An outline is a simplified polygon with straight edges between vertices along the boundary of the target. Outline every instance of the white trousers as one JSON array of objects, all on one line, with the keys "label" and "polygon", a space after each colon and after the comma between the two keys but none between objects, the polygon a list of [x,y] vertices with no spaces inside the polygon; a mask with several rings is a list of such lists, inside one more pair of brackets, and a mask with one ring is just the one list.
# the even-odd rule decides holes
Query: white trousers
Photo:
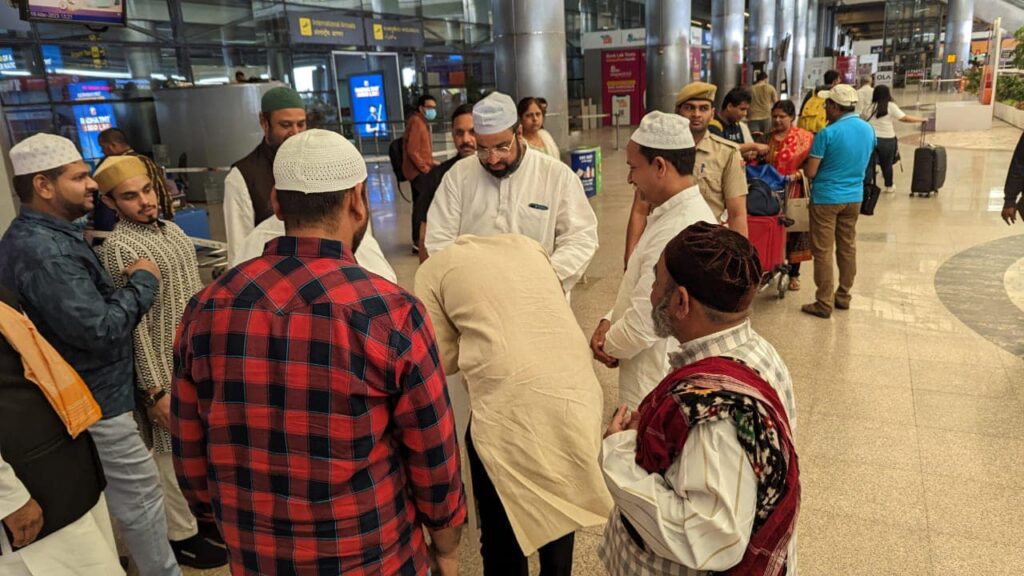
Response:
[{"label": "white trousers", "polygon": [[123,576],[124,572],[121,567],[115,545],[106,499],[102,494],[97,504],[88,512],[71,524],[13,553],[4,530],[0,530],[0,547],[3,553],[0,557],[0,576]]}]

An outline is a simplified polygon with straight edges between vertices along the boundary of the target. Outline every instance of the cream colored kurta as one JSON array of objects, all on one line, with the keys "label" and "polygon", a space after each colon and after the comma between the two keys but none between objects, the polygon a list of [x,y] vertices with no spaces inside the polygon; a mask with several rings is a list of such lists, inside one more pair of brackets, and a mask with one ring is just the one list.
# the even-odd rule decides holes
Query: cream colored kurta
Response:
[{"label": "cream colored kurta", "polygon": [[424,263],[416,276],[416,292],[431,316],[446,374],[461,372],[470,397],[473,443],[505,508],[519,544],[525,555],[581,527],[604,524],[612,504],[598,463],[602,432],[602,390],[593,370],[587,341],[567,303],[544,248],[534,240],[518,235],[463,236]]},{"label": "cream colored kurta", "polygon": [[647,218],[647,223],[642,235],[630,257],[612,309],[603,317],[612,324],[606,335],[605,352],[620,361],[619,372],[619,402],[627,404],[631,410],[637,409],[645,397],[671,372],[669,354],[678,348],[679,342],[673,337],[659,338],[653,323],[651,295],[655,278],[655,268],[667,244],[686,227],[698,221],[714,223],[714,215],[696,185],[682,191],[655,208]]}]

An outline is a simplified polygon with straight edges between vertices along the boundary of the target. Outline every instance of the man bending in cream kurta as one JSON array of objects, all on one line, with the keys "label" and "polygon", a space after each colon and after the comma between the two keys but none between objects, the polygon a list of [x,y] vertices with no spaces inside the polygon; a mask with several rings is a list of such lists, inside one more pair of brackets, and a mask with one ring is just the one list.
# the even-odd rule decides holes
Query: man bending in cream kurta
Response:
[{"label": "man bending in cream kurta", "polygon": [[657,334],[652,320],[650,295],[655,279],[654,269],[667,243],[689,225],[699,221],[716,222],[713,213],[702,195],[692,174],[697,151],[687,118],[655,111],[644,117],[627,146],[628,178],[642,200],[652,206],[642,235],[631,255],[612,310],[601,320],[591,339],[591,347],[596,359],[611,368],[619,367],[619,402],[635,409],[649,392],[671,371],[668,355],[679,348],[679,342],[673,336],[662,337]]},{"label": "man bending in cream kurta", "polygon": [[520,234],[485,237],[463,236],[421,265],[416,278],[416,292],[431,316],[446,374],[462,371],[469,395],[472,422],[466,438],[474,490],[480,514],[481,546],[485,574],[528,574],[527,557],[539,549],[542,574],[556,576],[571,575],[574,530],[603,523],[612,504],[598,464],[602,424],[602,390],[593,370],[585,339],[563,294],[562,286],[542,245]]}]

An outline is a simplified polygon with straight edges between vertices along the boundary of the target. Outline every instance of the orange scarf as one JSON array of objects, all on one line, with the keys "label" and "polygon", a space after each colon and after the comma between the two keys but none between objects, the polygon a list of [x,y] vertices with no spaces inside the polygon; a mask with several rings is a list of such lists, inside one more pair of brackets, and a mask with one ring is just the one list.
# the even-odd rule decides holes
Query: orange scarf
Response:
[{"label": "orange scarf", "polygon": [[21,356],[25,377],[38,386],[63,422],[72,438],[76,437],[94,423],[100,420],[102,413],[87,386],[78,374],[38,332],[30,320],[13,308],[0,301],[0,333]]}]

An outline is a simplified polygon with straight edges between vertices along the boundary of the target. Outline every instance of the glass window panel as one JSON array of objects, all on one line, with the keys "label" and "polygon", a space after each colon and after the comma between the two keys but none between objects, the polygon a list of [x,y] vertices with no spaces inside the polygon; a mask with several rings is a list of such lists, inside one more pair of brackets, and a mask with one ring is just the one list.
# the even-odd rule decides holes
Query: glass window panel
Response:
[{"label": "glass window panel", "polygon": [[[35,134],[42,132],[60,134],[55,123],[55,118],[52,110],[48,107],[20,108],[5,110],[4,115],[6,119],[8,132],[12,145],[17,143]],[[72,122],[70,128],[74,127]]]},{"label": "glass window panel", "polygon": [[367,12],[390,15],[418,16],[421,0],[362,0],[362,9]]},{"label": "glass window panel", "polygon": [[46,85],[41,68],[36,60],[33,46],[26,44],[18,45],[0,45],[0,100],[5,105],[15,105],[47,102]]},{"label": "glass window panel", "polygon": [[29,38],[31,35],[31,27],[29,23],[25,22],[20,19],[19,10],[16,3],[10,2],[0,2],[0,37],[4,37],[12,39],[19,38]]},{"label": "glass window panel", "polygon": [[424,2],[422,9],[424,18],[431,18],[445,20],[469,21],[465,12],[463,0],[436,0],[429,2]]},{"label": "glass window panel", "polygon": [[234,47],[196,47],[188,49],[192,66],[193,81],[197,84],[223,84],[233,81],[236,72],[243,71],[248,79],[265,80],[270,79],[270,69],[267,50],[252,48],[245,49]]}]

